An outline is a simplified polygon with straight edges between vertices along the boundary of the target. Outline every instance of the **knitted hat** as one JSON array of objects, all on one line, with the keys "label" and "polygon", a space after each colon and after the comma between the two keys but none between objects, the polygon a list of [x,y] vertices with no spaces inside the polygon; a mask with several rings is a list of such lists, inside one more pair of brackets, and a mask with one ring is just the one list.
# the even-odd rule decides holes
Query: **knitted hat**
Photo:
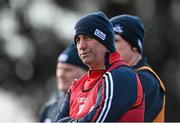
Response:
[{"label": "knitted hat", "polygon": [[128,43],[137,48],[140,53],[142,54],[143,52],[144,36],[145,30],[142,22],[140,18],[136,16],[128,15],[119,15],[121,16],[116,16],[110,19],[111,23],[113,24],[113,28],[115,32],[116,33],[120,34],[122,38],[126,40]]},{"label": "knitted hat", "polygon": [[60,54],[58,58],[58,62],[63,63],[71,64],[72,65],[83,68],[83,69],[87,70],[88,68],[81,60],[79,57],[77,50],[74,44],[72,45],[67,48]]},{"label": "knitted hat", "polygon": [[74,41],[76,45],[76,39],[78,35],[86,35],[96,39],[97,40],[103,45],[111,52],[115,52],[115,47],[114,43],[115,39],[115,33],[114,33],[112,25],[107,17],[101,12],[98,12],[94,13],[90,13],[83,16],[82,16],[76,24],[75,26],[75,30]]}]

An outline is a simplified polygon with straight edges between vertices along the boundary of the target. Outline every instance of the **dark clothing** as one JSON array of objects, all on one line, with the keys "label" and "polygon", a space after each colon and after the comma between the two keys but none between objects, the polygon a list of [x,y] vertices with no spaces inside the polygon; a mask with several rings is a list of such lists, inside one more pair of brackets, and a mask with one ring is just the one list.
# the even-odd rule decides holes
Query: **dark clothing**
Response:
[{"label": "dark clothing", "polygon": [[142,88],[141,83],[136,73],[132,68],[128,66],[120,59],[120,55],[116,52],[110,54],[106,60],[106,70],[91,70],[78,81],[74,81],[70,89],[67,94],[66,99],[55,121],[64,122],[71,122],[75,121],[80,122],[104,122],[131,121],[143,122],[144,118],[144,104],[143,97],[144,97]]},{"label": "dark clothing", "polygon": [[40,117],[39,121],[41,122],[45,122],[48,123],[49,121],[49,123],[54,121],[57,114],[59,108],[62,104],[64,100],[65,95],[63,91],[58,91],[54,92],[52,96],[48,102],[44,105],[40,112],[40,116],[39,119]]},{"label": "dark clothing", "polygon": [[[152,122],[157,115],[158,115],[162,108],[163,104],[164,92],[160,85],[160,83],[156,77],[150,71],[146,70],[141,70],[137,71],[141,81],[142,82],[143,90],[145,94],[145,117],[144,121],[148,122]],[[133,66],[133,68],[137,69],[143,66],[149,66],[147,62],[146,58],[143,58],[143,59],[139,61],[137,65]]]}]

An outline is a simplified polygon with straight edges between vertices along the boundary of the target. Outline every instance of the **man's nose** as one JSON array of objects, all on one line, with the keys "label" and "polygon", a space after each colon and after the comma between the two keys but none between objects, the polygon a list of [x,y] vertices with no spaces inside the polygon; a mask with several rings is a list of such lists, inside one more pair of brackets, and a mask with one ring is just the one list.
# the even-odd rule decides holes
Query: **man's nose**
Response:
[{"label": "man's nose", "polygon": [[58,70],[57,69],[56,76],[60,78],[64,76],[65,75],[65,71],[63,70]]},{"label": "man's nose", "polygon": [[82,38],[81,37],[79,44],[79,49],[82,50],[86,48],[87,46],[86,41]]}]

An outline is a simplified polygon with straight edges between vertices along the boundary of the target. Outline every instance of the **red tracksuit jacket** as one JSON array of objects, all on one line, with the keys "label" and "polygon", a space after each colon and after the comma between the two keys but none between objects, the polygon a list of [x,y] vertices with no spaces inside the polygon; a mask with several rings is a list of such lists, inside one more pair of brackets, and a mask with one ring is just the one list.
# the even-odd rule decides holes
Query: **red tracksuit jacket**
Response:
[{"label": "red tracksuit jacket", "polygon": [[77,81],[74,81],[71,87],[68,92],[64,103],[55,120],[56,123],[58,121],[61,122],[101,122],[132,121],[144,121],[144,98],[141,83],[135,71],[130,67],[125,64],[122,60],[119,54],[117,52],[106,55],[105,60],[106,70],[89,70],[87,74],[85,74],[82,78]]}]

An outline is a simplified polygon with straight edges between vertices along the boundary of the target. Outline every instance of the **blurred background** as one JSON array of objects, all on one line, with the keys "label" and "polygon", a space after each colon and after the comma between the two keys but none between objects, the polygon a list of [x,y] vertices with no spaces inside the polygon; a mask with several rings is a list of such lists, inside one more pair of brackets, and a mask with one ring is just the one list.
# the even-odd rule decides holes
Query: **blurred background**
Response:
[{"label": "blurred background", "polygon": [[145,43],[144,52],[153,68],[159,75],[164,82],[166,88],[167,96],[166,121],[180,121],[179,113],[180,114],[180,0],[0,0],[0,122],[29,121],[38,121],[38,113],[41,107],[48,99],[51,94],[56,87],[56,79],[55,74],[57,58],[60,52],[72,42],[73,36],[73,29],[74,25],[80,16],[88,12],[102,11],[110,18],[113,16],[120,14],[130,14],[139,16],[143,20],[146,30]]}]

